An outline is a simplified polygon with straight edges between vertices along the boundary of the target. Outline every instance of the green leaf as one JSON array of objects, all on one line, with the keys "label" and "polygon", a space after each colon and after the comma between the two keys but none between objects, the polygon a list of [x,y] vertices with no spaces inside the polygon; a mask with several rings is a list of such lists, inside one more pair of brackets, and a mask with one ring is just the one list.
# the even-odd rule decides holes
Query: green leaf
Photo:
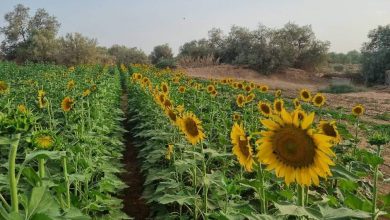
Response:
[{"label": "green leaf", "polygon": [[26,163],[34,159],[35,158],[39,157],[40,158],[56,160],[60,159],[65,156],[66,156],[66,152],[64,151],[56,151],[38,150],[40,151],[35,151],[26,155],[25,162]]},{"label": "green leaf", "polygon": [[274,204],[278,211],[277,215],[280,216],[306,216],[313,219],[320,219],[321,215],[317,210],[309,208],[310,207],[303,207],[291,204],[279,204],[275,202]]},{"label": "green leaf", "polygon": [[22,172],[23,176],[26,177],[27,181],[33,186],[37,186],[37,185],[40,181],[41,179],[40,178],[37,174],[33,168],[29,167],[25,168],[24,168]]},{"label": "green leaf", "polygon": [[351,172],[346,169],[345,168],[345,167],[340,165],[336,165],[336,166],[331,167],[331,172],[333,173],[333,177],[341,179],[347,179],[353,181],[357,181],[358,179],[358,178],[355,174]]},{"label": "green leaf", "polygon": [[164,204],[177,203],[181,205],[185,204],[189,205],[193,204],[194,198],[193,196],[181,195],[172,195],[166,194],[156,200],[161,204]]},{"label": "green leaf", "polygon": [[54,199],[47,191],[46,187],[34,187],[31,194],[27,209],[28,213],[27,219],[31,219],[34,215],[39,214],[45,214],[49,219],[52,218],[54,219],[60,216],[59,207],[55,200]]},{"label": "green leaf", "polygon": [[366,219],[371,217],[370,213],[358,210],[354,210],[347,208],[344,207],[335,209],[328,206],[319,206],[320,211],[322,215],[322,218],[320,219],[330,219],[335,220],[340,219],[348,219],[355,218],[362,219]]},{"label": "green leaf", "polygon": [[65,214],[63,218],[69,220],[88,220],[92,219],[90,217],[85,215],[78,209],[74,207],[71,207],[71,208],[65,211]]}]

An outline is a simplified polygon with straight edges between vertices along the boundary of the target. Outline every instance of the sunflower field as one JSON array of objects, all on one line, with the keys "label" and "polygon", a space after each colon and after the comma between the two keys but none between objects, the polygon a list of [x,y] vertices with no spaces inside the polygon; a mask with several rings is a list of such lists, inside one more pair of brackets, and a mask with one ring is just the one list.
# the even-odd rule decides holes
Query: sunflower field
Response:
[{"label": "sunflower field", "polygon": [[41,220],[54,219],[124,219],[129,218],[121,211],[122,205],[122,200],[115,197],[126,186],[117,176],[122,170],[121,160],[123,148],[122,140],[123,130],[121,123],[123,113],[119,108],[121,90],[119,70],[115,67],[105,66],[82,66],[67,68],[52,65],[30,64],[19,66],[13,63],[1,62],[0,68],[0,219],[14,220],[25,219]]},{"label": "sunflower field", "polygon": [[[128,90],[130,118],[134,145],[138,148],[142,171],[145,176],[143,197],[151,207],[151,216],[155,219],[369,219],[386,218],[390,209],[390,193],[379,190],[382,184],[389,181],[379,169],[384,162],[380,152],[388,145],[390,134],[390,126],[369,124],[363,121],[364,106],[357,104],[354,108],[347,111],[327,108],[325,104],[330,101],[321,93],[314,94],[305,89],[298,91],[295,99],[285,99],[281,90],[269,90],[267,85],[230,79],[211,80],[192,78],[179,70],[161,69],[143,65],[133,65],[125,73],[125,83]],[[358,145],[363,137],[367,140],[367,147]]]}]

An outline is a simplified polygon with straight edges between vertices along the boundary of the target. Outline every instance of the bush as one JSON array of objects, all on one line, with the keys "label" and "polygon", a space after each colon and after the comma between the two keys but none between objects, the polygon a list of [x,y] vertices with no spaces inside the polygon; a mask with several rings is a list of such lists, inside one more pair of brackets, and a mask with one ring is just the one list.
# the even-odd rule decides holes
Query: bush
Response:
[{"label": "bush", "polygon": [[326,88],[319,91],[322,91],[320,92],[329,93],[339,94],[344,93],[350,93],[357,92],[361,91],[361,90],[353,86],[349,85],[331,85]]},{"label": "bush", "polygon": [[161,68],[163,69],[168,67],[171,68],[176,68],[177,66],[175,59],[171,58],[162,58],[157,62],[159,63],[155,64],[156,67]]},{"label": "bush", "polygon": [[342,72],[344,70],[344,66],[340,64],[336,64],[338,65],[334,65],[333,68],[334,70],[338,72]]}]

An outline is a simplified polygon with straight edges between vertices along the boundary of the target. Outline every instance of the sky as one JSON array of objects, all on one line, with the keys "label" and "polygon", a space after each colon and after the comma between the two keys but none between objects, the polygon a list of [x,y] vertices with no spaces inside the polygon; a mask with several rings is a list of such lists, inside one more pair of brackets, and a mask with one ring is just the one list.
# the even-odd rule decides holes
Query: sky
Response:
[{"label": "sky", "polygon": [[[202,38],[206,38],[209,30],[214,27],[220,28],[227,34],[232,25],[244,26],[254,30],[260,23],[271,28],[279,28],[288,22],[293,22],[299,25],[305,25],[310,24],[317,38],[331,43],[330,51],[339,52],[347,52],[354,49],[360,50],[362,43],[366,41],[368,32],[380,25],[390,24],[390,0],[237,0],[118,0],[0,0],[0,28],[6,24],[3,18],[6,12],[13,10],[14,6],[20,3],[30,8],[30,14],[35,13],[36,8],[44,8],[52,15],[56,16],[61,25],[59,36],[71,32],[79,32],[86,36],[98,39],[99,45],[108,47],[114,44],[124,45],[130,47],[137,47],[149,54],[156,45],[168,43],[176,54],[180,46],[189,41]],[[0,35],[0,40],[4,39]]]}]

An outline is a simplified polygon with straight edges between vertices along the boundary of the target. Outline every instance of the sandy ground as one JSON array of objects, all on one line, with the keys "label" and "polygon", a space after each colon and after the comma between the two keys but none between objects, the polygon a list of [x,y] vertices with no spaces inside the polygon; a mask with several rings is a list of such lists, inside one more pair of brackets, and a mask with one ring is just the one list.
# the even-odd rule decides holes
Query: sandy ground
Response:
[{"label": "sandy ground", "polygon": [[[186,68],[185,71],[191,76],[212,79],[234,78],[240,80],[253,81],[262,84],[266,84],[272,89],[281,89],[284,97],[291,98],[297,97],[300,89],[304,88],[309,89],[314,92],[326,87],[330,84],[330,80],[321,77],[321,74],[310,73],[297,69],[289,69],[283,72],[272,74],[268,76],[260,74],[258,72],[245,68],[228,65],[220,65],[218,66],[191,68]],[[362,92],[339,94],[333,94],[325,93],[327,100],[326,106],[333,108],[341,107],[345,109],[350,109],[355,105],[359,103],[364,105],[366,109],[365,115],[361,120],[378,124],[389,124],[390,122],[373,118],[376,116],[385,112],[390,112],[390,88],[374,89],[370,89],[364,88]],[[384,179],[390,178],[390,147],[385,148],[382,155],[385,161],[381,168],[384,175]],[[380,188],[380,193],[390,193],[390,182],[386,183],[382,182]]]}]

